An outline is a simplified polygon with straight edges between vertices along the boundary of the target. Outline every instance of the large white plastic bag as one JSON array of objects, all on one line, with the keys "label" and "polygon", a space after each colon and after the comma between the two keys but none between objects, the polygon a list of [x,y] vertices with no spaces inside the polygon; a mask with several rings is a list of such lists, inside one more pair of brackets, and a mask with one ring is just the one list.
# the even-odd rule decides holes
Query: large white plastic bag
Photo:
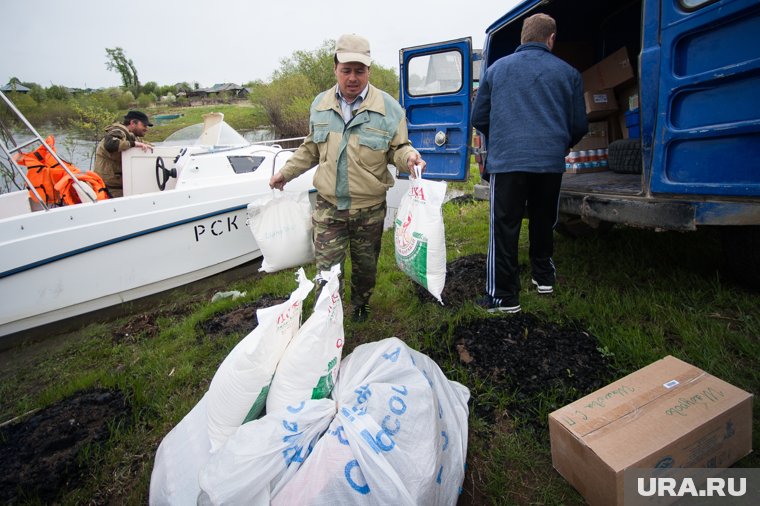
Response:
[{"label": "large white plastic bag", "polygon": [[464,477],[467,447],[469,390],[461,384],[448,380],[434,361],[409,347],[396,337],[359,346],[341,364],[339,377],[332,395],[338,404],[338,412],[325,435],[321,438],[304,464],[280,490],[273,490],[273,505],[391,504],[422,505],[456,504]]},{"label": "large white plastic bag", "polygon": [[276,193],[258,198],[249,204],[247,208],[248,225],[263,255],[262,265],[259,270],[271,273],[284,269],[310,263],[314,260],[313,227],[311,216],[311,207],[307,191],[296,194],[285,192]]},{"label": "large white plastic bag", "polygon": [[204,396],[196,405],[163,439],[157,450],[150,482],[149,505],[180,505],[195,504],[200,490],[198,479],[198,474],[209,458],[211,447],[207,427],[207,396]]},{"label": "large white plastic bag", "polygon": [[397,266],[413,280],[428,290],[442,304],[441,295],[444,287],[446,274],[446,255],[445,230],[441,207],[445,199],[447,186],[445,182],[430,181],[422,179],[418,172],[417,177],[410,179],[409,191],[403,196],[396,216],[394,232],[395,255]]},{"label": "large white plastic bag", "polygon": [[302,268],[297,271],[298,286],[286,302],[267,308],[258,309],[257,314],[258,324],[255,329],[239,342],[228,355],[217,370],[210,384],[207,397],[208,401],[208,432],[213,452],[219,449],[230,435],[235,432],[240,425],[257,417],[264,409],[268,390],[277,366],[288,344],[297,332],[300,326],[303,301],[314,287],[314,283],[308,280]]},{"label": "large white plastic bag", "polygon": [[336,380],[344,343],[343,311],[340,293],[340,265],[335,265],[328,271],[323,271],[320,276],[326,281],[316,301],[313,312],[292,339],[280,361],[267,396],[266,405],[267,412],[282,410],[306,400],[323,398],[328,396]]},{"label": "large white plastic bag", "polygon": [[313,448],[321,434],[325,431],[335,415],[335,403],[332,399],[308,400],[297,406],[280,411],[267,413],[264,417],[241,426],[218,452],[214,453],[200,472],[199,481],[202,492],[198,500],[198,505],[225,504],[267,505],[270,501],[270,490],[276,490],[294,474]]}]

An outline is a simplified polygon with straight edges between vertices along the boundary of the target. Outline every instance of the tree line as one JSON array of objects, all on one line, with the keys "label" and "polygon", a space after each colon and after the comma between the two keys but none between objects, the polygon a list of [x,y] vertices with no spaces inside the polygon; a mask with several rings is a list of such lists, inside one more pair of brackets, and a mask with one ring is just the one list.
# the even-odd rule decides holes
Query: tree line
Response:
[{"label": "tree line", "polygon": [[[22,85],[29,89],[28,93],[10,92],[11,99],[32,124],[48,124],[74,130],[82,138],[96,140],[101,136],[104,128],[131,108],[149,109],[161,104],[180,107],[191,105],[186,95],[198,88],[198,84],[180,83],[162,86],[155,82],[141,83],[135,63],[126,56],[122,48],[106,48],[106,67],[119,74],[122,84],[118,87],[96,90],[71,90],[61,85],[52,85],[46,88],[32,82],[24,82],[15,77],[10,80],[11,85]],[[242,84],[250,90],[249,100],[257,107],[262,126],[274,126],[277,137],[294,137],[306,135],[308,128],[309,107],[316,94],[334,85],[333,60],[335,40],[325,40],[320,47],[310,51],[300,50],[281,60],[279,68],[274,71],[269,81],[257,80]],[[398,98],[398,75],[395,70],[374,63],[371,70],[372,84]],[[0,119],[13,124],[10,113],[4,107],[0,114]]]}]

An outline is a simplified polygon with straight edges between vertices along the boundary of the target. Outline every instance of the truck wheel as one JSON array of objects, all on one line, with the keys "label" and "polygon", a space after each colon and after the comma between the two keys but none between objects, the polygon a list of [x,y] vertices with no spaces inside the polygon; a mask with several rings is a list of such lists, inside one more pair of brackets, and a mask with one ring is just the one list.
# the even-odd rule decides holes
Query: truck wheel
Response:
[{"label": "truck wheel", "polygon": [[753,289],[760,289],[760,226],[726,226],[721,228],[721,241],[723,249],[723,257],[726,274],[743,286]]},{"label": "truck wheel", "polygon": [[613,228],[614,224],[608,221],[596,220],[583,221],[580,216],[562,213],[560,213],[558,222],[555,229],[560,235],[573,239],[582,239],[604,234]]},{"label": "truck wheel", "polygon": [[637,174],[641,174],[642,170],[641,143],[639,139],[622,139],[610,143],[608,147],[608,161],[610,170],[617,173]]}]

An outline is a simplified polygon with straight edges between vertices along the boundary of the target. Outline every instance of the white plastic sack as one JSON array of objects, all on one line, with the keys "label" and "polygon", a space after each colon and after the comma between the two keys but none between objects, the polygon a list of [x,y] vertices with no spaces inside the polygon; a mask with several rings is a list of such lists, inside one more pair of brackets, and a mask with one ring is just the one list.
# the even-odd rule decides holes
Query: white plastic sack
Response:
[{"label": "white plastic sack", "polygon": [[309,201],[308,192],[301,192],[295,195],[287,192],[277,192],[272,195],[261,197],[250,203],[247,208],[247,223],[263,255],[262,265],[259,271],[273,272],[309,263],[314,260],[313,227],[311,217],[311,206]]},{"label": "white plastic sack", "polygon": [[218,450],[240,425],[256,418],[263,410],[267,393],[278,362],[281,358],[288,344],[296,333],[300,326],[303,301],[314,287],[314,283],[307,279],[302,267],[297,273],[298,286],[287,301],[271,307],[259,309],[257,313],[258,324],[255,329],[239,342],[228,355],[217,370],[210,384],[207,396],[208,430],[212,451]]},{"label": "white plastic sack", "polygon": [[267,412],[281,411],[289,406],[295,406],[306,400],[323,398],[328,396],[336,380],[344,343],[343,311],[340,293],[340,265],[334,265],[330,271],[324,271],[320,274],[326,282],[318,297],[312,314],[305,322],[291,341],[277,367],[266,401]]},{"label": "white plastic sack", "polygon": [[444,223],[441,208],[444,201],[447,187],[446,183],[424,180],[417,172],[417,177],[411,178],[409,190],[402,198],[395,220],[394,237],[396,262],[399,268],[413,280],[428,290],[442,304],[441,295],[444,287],[446,274],[446,251]]},{"label": "white plastic sack", "polygon": [[276,490],[294,474],[307,457],[320,437],[334,417],[336,410],[335,403],[332,399],[307,400],[297,406],[273,413],[239,427],[222,448],[211,456],[199,475],[201,493],[198,500],[198,505],[242,504],[266,506],[270,501],[270,491]]},{"label": "white plastic sack", "polygon": [[159,446],[156,454],[150,482],[149,504],[153,506],[195,504],[200,491],[198,474],[210,457],[211,443],[208,437],[206,396],[204,396],[188,414],[166,435]]},{"label": "white plastic sack", "polygon": [[294,475],[278,489],[272,489],[272,505],[333,505],[337,504],[456,505],[464,478],[468,431],[468,408],[469,390],[461,384],[448,380],[434,361],[409,347],[396,337],[359,346],[341,363],[339,378],[331,396],[337,401],[338,411],[327,432],[319,440],[310,455]]}]

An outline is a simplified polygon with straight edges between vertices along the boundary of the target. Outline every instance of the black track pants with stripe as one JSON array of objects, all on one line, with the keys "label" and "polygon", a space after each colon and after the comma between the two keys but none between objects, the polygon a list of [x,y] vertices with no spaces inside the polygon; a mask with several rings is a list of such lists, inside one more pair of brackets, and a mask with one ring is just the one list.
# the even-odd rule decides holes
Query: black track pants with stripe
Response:
[{"label": "black track pants with stripe", "polygon": [[529,223],[529,251],[532,278],[542,285],[553,286],[555,281],[555,268],[552,260],[553,250],[553,230],[557,222],[560,187],[563,173],[543,173],[512,172],[506,173],[490,174],[490,227],[486,273],[486,293],[495,299],[500,299],[504,306],[519,305],[520,281],[518,263],[518,246],[521,224],[526,212]]}]

